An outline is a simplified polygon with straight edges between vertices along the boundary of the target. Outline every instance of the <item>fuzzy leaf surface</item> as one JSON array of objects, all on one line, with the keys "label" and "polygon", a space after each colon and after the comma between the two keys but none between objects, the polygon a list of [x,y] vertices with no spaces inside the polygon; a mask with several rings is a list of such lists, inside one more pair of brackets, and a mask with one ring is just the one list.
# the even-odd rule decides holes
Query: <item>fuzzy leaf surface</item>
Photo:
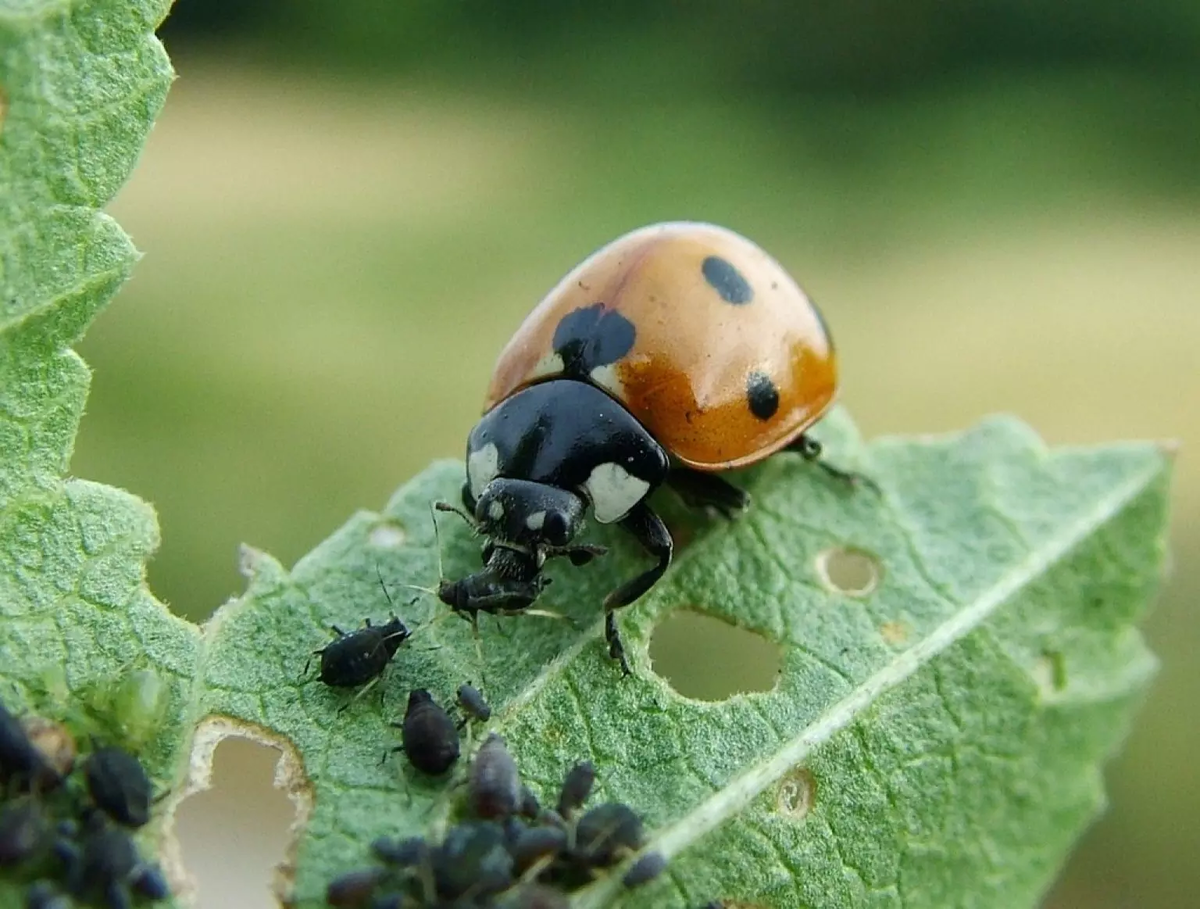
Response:
[{"label": "fuzzy leaf surface", "polygon": [[[138,748],[158,788],[168,789],[181,773],[191,724],[192,686],[200,639],[196,628],[171,616],[144,587],[144,562],[159,543],[157,520],[148,505],[124,492],[66,474],[90,379],[89,370],[71,347],[127,277],[138,255],[126,234],[101,210],[128,177],[167,92],[173,71],[153,31],[166,13],[168,2],[0,0],[0,697],[15,711],[32,710],[68,722],[80,736],[91,733]],[[0,880],[0,906],[24,905],[22,886]],[[161,826],[154,822],[140,835],[146,852],[155,853]],[[121,687],[129,678],[144,680],[137,691]]]},{"label": "fuzzy leaf surface", "polygon": [[[360,513],[289,571],[264,554],[247,552],[248,592],[213,617],[203,683],[206,711],[265,728],[295,744],[313,803],[285,891],[297,906],[322,906],[324,885],[338,873],[368,863],[367,845],[375,836],[425,834],[460,810],[445,781],[422,779],[399,754],[383,762],[410,689],[423,686],[448,706],[462,681],[482,682],[496,712],[485,730],[504,734],[527,782],[546,802],[574,761],[590,757],[599,770],[592,802],[625,801],[646,819],[652,847],[672,859],[667,874],[638,892],[622,891],[617,873],[590,885],[574,897],[576,906],[695,906],[716,898],[774,907],[1035,906],[1080,833],[1104,806],[1100,769],[1121,739],[1157,664],[1135,628],[1160,579],[1170,458],[1153,443],[1050,450],[1016,420],[996,417],[961,435],[932,439],[882,439],[864,446],[845,414],[837,410],[818,431],[833,462],[868,472],[883,493],[847,489],[793,455],[779,456],[736,477],[755,497],[750,513],[734,521],[699,520],[664,581],[619,617],[635,675],[623,680],[603,647],[600,600],[647,561],[620,532],[592,532],[611,552],[587,567],[555,566],[541,606],[568,616],[578,625],[525,615],[481,623],[482,665],[469,629],[429,596],[410,603],[400,584],[435,584],[438,568],[429,502],[456,499],[463,465],[439,462],[399,491],[381,514]],[[707,703],[682,697],[653,672],[647,649],[655,625],[678,609],[695,609],[773,640],[783,653],[775,689]],[[354,702],[303,674],[311,652],[331,640],[330,624],[347,630],[389,614],[376,571],[386,579],[403,620],[420,630],[401,650],[376,690]],[[840,546],[870,554],[882,569],[879,583],[866,594],[848,595],[824,580],[821,555]],[[479,566],[478,542],[458,518],[441,514],[445,575],[457,578]]]}]

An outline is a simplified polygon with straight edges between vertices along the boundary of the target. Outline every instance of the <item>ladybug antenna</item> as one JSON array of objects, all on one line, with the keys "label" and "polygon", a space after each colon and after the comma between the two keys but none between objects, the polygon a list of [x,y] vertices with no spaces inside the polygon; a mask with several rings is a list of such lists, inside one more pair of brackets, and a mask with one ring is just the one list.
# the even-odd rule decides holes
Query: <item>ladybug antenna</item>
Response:
[{"label": "ladybug antenna", "polygon": [[388,603],[394,614],[395,608],[394,602],[392,599],[382,576],[381,570],[377,560],[375,564],[377,576],[381,588]]},{"label": "ladybug antenna", "polygon": [[[444,580],[444,570],[442,556],[439,527],[434,509],[436,504],[431,502],[430,511],[435,540],[435,548],[437,564],[437,573],[439,584]],[[410,584],[405,584],[401,587],[437,597],[439,594],[438,590],[428,587]]]},{"label": "ladybug antenna", "polygon": [[442,557],[442,549],[440,539],[440,532],[435,509],[447,503],[438,502],[431,504],[430,510],[435,539],[435,546],[437,557],[437,571],[439,583],[445,578]]},{"label": "ladybug antenna", "polygon": [[451,503],[443,501],[437,501],[431,506],[438,511],[448,512],[456,514],[462,518],[472,529],[478,532],[478,523],[473,516],[463,509]]}]

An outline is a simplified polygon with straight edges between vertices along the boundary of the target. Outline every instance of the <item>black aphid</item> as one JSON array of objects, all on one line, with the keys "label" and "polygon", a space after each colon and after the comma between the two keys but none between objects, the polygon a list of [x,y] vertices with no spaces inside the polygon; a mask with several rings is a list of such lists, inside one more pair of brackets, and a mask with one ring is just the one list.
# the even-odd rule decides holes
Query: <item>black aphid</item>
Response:
[{"label": "black aphid", "polygon": [[475,899],[505,890],[513,883],[513,860],[507,849],[503,828],[495,822],[484,821],[460,824],[449,831],[434,856],[433,868],[438,894],[447,899],[454,900],[469,894]]},{"label": "black aphid", "polygon": [[381,626],[373,626],[367,618],[363,627],[347,634],[335,625],[330,627],[337,637],[323,648],[312,653],[320,656],[319,678],[326,685],[339,688],[355,688],[372,682],[382,674],[402,644],[412,634],[399,618],[392,616],[389,622]]},{"label": "black aphid", "polygon": [[439,775],[447,771],[459,757],[460,747],[458,730],[446,711],[435,702],[427,689],[415,689],[410,692],[404,719],[400,726],[402,733],[402,746],[398,750],[402,749],[414,767],[423,772],[432,775]]},{"label": "black aphid", "polygon": [[401,840],[396,838],[380,837],[373,842],[371,848],[377,858],[386,863],[401,868],[415,867],[426,861],[430,853],[430,848],[424,839],[420,837],[413,837]]},{"label": "black aphid", "polygon": [[26,892],[25,909],[72,909],[71,900],[57,889],[53,883],[47,880],[39,880],[32,883]]},{"label": "black aphid", "polygon": [[49,823],[39,803],[30,797],[21,797],[0,806],[0,867],[16,865],[35,857],[47,843],[50,832]]},{"label": "black aphid", "polygon": [[153,787],[142,765],[135,756],[115,746],[99,748],[88,756],[84,765],[84,774],[88,791],[95,805],[119,823],[135,828],[145,825],[150,818],[150,806],[153,799]]},{"label": "black aphid", "polygon": [[132,884],[136,892],[143,896],[153,900],[165,899],[170,896],[170,888],[163,872],[157,865],[143,862],[136,870],[132,880]]},{"label": "black aphid", "polygon": [[605,803],[589,810],[578,821],[575,832],[575,855],[588,865],[594,867],[604,867],[614,864],[627,852],[635,851],[643,845],[644,831],[642,821],[634,811],[626,805],[617,803]]},{"label": "black aphid", "polygon": [[522,816],[531,820],[537,820],[541,814],[541,807],[536,796],[529,787],[523,785],[521,788],[521,798],[518,811]]},{"label": "black aphid", "polygon": [[516,764],[506,747],[504,739],[492,732],[480,747],[471,766],[468,784],[468,799],[471,809],[478,817],[488,819],[504,819],[516,813],[522,801],[521,784]]},{"label": "black aphid", "polygon": [[41,790],[53,788],[61,782],[61,777],[31,740],[19,719],[0,702],[0,785],[14,782],[21,787],[28,787]]},{"label": "black aphid", "polygon": [[653,880],[659,876],[665,871],[667,864],[666,858],[660,852],[649,852],[638,859],[628,870],[622,878],[623,885],[627,888],[634,888]]},{"label": "black aphid", "polygon": [[158,898],[168,895],[161,873],[156,867],[143,862],[131,837],[125,830],[106,822],[98,814],[93,816],[79,841],[66,838],[59,839],[55,845],[55,852],[67,867],[67,888],[77,899],[88,900],[99,898],[108,909],[126,909],[131,903],[131,889],[144,896]]},{"label": "black aphid", "polygon": [[525,829],[510,844],[510,851],[518,873],[523,873],[540,860],[556,857],[566,849],[568,840],[566,831],[555,827],[537,826]]},{"label": "black aphid", "polygon": [[386,872],[384,868],[374,867],[347,872],[332,881],[327,887],[326,900],[332,907],[360,907],[366,905],[385,876]]},{"label": "black aphid", "polygon": [[481,692],[470,684],[464,684],[457,689],[457,701],[466,715],[484,723],[489,720],[492,712],[490,706],[485,700]]},{"label": "black aphid", "polygon": [[568,773],[564,780],[561,791],[557,808],[558,813],[564,820],[569,820],[572,814],[584,804],[589,796],[595,781],[595,768],[591,761],[584,761],[576,764]]}]

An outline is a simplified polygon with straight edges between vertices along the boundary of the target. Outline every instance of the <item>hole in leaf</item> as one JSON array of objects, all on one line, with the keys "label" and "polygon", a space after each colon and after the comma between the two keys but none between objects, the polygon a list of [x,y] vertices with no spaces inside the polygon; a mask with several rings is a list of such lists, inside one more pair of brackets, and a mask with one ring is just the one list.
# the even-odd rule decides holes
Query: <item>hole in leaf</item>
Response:
[{"label": "hole in leaf", "polygon": [[217,744],[213,762],[212,788],[185,799],[176,812],[175,828],[183,855],[184,864],[198,886],[197,909],[235,906],[273,909],[279,904],[271,889],[276,867],[285,857],[290,828],[295,819],[295,807],[285,793],[272,784],[280,751],[236,736],[228,736]]},{"label": "hole in leaf", "polygon": [[722,701],[740,692],[769,691],[775,686],[781,667],[781,653],[777,645],[759,634],[739,628],[719,619],[688,609],[676,610],[655,628],[649,650],[654,670],[683,696],[703,701]]},{"label": "hole in leaf", "polygon": [[390,521],[381,521],[369,532],[369,541],[371,546],[382,549],[397,549],[405,543],[407,536],[404,528],[396,522]]},{"label": "hole in leaf", "polygon": [[816,566],[822,580],[829,588],[849,596],[864,596],[876,589],[882,574],[882,566],[875,556],[865,551],[849,547],[838,547],[821,552],[817,557]]},{"label": "hole in leaf", "polygon": [[907,640],[909,636],[909,628],[904,622],[896,621],[889,621],[882,624],[880,628],[880,634],[888,645],[898,646],[903,645]]},{"label": "hole in leaf", "polygon": [[809,812],[815,803],[816,789],[816,780],[807,768],[798,768],[791,771],[783,777],[777,789],[776,808],[778,813],[786,816],[793,820],[803,819]]}]

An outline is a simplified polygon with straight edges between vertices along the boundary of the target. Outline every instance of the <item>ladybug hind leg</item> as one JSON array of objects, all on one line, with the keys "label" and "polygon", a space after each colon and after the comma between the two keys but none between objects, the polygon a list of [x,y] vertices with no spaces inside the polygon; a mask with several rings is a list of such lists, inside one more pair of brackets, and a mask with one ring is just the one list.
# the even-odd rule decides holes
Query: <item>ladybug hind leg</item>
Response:
[{"label": "ladybug hind leg", "polygon": [[750,507],[750,495],[718,475],[685,467],[674,467],[669,473],[666,482],[690,508],[712,508],[726,518],[731,518]]},{"label": "ladybug hind leg", "polygon": [[871,489],[877,494],[881,492],[877,483],[866,475],[837,468],[821,458],[823,451],[821,443],[807,435],[802,435],[784,449],[798,454],[810,463],[814,463],[832,477],[840,481],[853,486],[866,486]]},{"label": "ladybug hind leg", "polygon": [[673,540],[666,526],[658,515],[642,500],[618,524],[636,538],[643,548],[659,560],[656,565],[630,580],[609,594],[604,601],[606,615],[605,636],[609,646],[609,657],[619,661],[624,674],[629,675],[630,671],[615,619],[615,610],[631,603],[647,592],[662,576],[670,565],[673,549]]}]

